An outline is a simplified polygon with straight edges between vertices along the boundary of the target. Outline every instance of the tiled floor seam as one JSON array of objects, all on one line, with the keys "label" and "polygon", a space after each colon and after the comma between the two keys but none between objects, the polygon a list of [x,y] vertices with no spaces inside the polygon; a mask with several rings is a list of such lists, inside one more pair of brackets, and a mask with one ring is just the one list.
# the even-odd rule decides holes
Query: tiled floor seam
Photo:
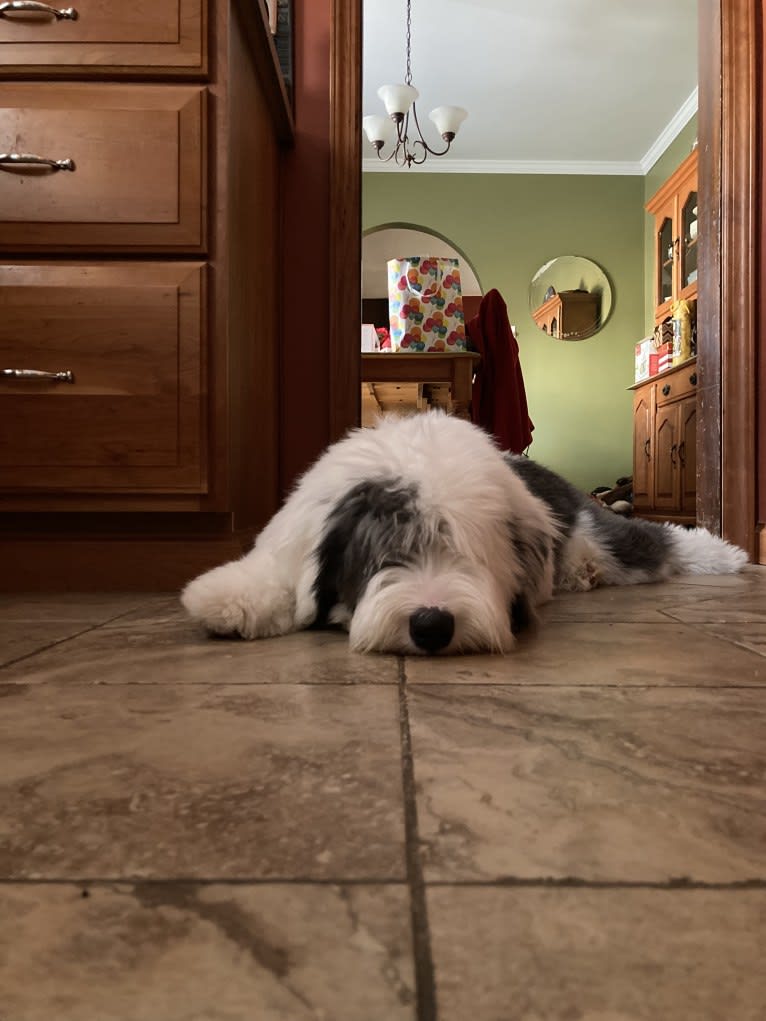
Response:
[{"label": "tiled floor seam", "polygon": [[141,604],[133,606],[114,615],[103,621],[91,622],[80,630],[41,646],[29,652],[5,661],[0,662],[0,671],[13,666],[30,658],[80,637],[90,632],[105,628],[123,617],[127,616],[141,608]]},{"label": "tiled floor seam", "polygon": [[420,845],[415,788],[414,767],[407,700],[405,659],[399,658],[399,694],[401,757],[404,806],[406,866],[410,895],[412,943],[413,949],[417,1007],[417,1021],[438,1021],[434,968],[427,911],[426,889],[420,857]]},{"label": "tiled floor seam", "polygon": [[744,892],[758,890],[766,890],[766,879],[756,878],[736,881],[720,882],[696,880],[683,877],[661,881],[639,880],[592,880],[569,877],[558,878],[552,877],[504,877],[499,879],[431,880],[426,881],[427,888],[514,888],[592,890],[652,890],[669,892],[717,891]]}]

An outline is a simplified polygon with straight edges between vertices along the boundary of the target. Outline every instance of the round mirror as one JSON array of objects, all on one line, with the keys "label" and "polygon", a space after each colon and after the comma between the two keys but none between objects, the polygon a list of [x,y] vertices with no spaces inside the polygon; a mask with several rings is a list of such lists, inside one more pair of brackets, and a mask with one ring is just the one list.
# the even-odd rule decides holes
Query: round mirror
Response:
[{"label": "round mirror", "polygon": [[575,341],[591,337],[601,329],[608,319],[612,304],[612,292],[607,276],[597,264],[582,256],[562,256],[553,259],[544,264],[533,277],[529,290],[530,312],[537,326],[549,336],[562,340]]}]

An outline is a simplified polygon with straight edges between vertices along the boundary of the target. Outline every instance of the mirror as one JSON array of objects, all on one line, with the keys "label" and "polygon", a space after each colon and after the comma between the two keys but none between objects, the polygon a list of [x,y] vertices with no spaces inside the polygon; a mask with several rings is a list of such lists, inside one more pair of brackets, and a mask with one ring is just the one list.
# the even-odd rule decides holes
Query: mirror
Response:
[{"label": "mirror", "polygon": [[568,341],[583,340],[596,334],[608,320],[612,305],[612,290],[606,274],[597,264],[586,258],[572,255],[558,257],[548,261],[535,274],[529,287],[529,303],[530,313],[537,326],[545,333],[556,339]]}]

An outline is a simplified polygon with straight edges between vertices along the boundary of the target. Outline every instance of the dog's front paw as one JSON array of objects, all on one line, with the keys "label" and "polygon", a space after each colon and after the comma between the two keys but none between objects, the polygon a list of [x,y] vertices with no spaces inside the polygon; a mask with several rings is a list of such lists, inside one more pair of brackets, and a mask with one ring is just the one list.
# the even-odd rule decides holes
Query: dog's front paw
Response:
[{"label": "dog's front paw", "polygon": [[181,595],[181,602],[191,617],[213,633],[223,635],[237,634],[246,639],[263,638],[285,634],[294,629],[295,611],[295,595],[287,589],[276,585],[271,579],[256,576],[239,562],[233,562],[214,569],[202,575],[188,584]]},{"label": "dog's front paw", "polygon": [[578,592],[589,591],[599,586],[600,582],[600,573],[597,565],[594,561],[588,560],[574,565],[570,565],[569,570],[562,574],[557,587],[561,591]]}]

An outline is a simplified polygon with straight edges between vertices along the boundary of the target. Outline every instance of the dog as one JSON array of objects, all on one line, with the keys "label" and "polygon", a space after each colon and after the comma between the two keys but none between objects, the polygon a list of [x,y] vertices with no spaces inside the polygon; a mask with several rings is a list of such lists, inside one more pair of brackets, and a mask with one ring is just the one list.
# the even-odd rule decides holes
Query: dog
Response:
[{"label": "dog", "polygon": [[438,410],[406,417],[383,416],[374,428],[356,429],[330,447],[304,475],[284,505],[260,533],[251,552],[190,581],[180,597],[188,613],[211,633],[257,639],[337,624],[347,629],[352,650],[401,654],[508,653],[517,635],[536,621],[537,609],[558,591],[585,591],[603,585],[626,585],[663,580],[678,574],[719,574],[739,571],[747,561],[747,553],[704,530],[617,516],[550,470],[524,456],[501,452],[487,432]]}]

